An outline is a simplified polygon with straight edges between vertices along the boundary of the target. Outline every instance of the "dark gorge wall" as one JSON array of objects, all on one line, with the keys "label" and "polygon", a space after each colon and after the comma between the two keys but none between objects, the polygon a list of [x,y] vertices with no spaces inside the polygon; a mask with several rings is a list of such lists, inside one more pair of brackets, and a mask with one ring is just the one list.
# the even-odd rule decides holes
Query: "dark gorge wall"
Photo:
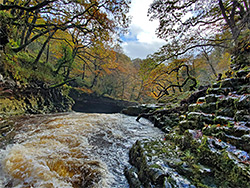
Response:
[{"label": "dark gorge wall", "polygon": [[78,112],[93,113],[118,113],[122,111],[125,108],[129,106],[133,106],[137,104],[129,101],[117,100],[107,97],[102,96],[98,96],[94,94],[87,94],[75,89],[71,89],[69,95],[75,102],[75,103],[72,108],[73,110]]},{"label": "dark gorge wall", "polygon": [[74,88],[70,89],[69,95],[64,93],[62,88],[49,88],[48,84],[40,81],[34,81],[28,84],[22,84],[9,78],[4,78],[0,73],[0,115],[9,115],[26,114],[24,113],[33,114],[39,114],[59,112],[64,112],[73,110],[78,112],[93,113],[118,113],[129,106],[137,105],[135,103],[121,100],[117,100],[107,97],[84,93]]},{"label": "dark gorge wall", "polygon": [[0,114],[11,115],[28,113],[33,114],[44,113],[63,112],[71,110],[72,104],[73,106],[74,101],[67,96],[62,94],[62,90],[58,88],[54,88],[50,89],[46,83],[39,81],[35,81],[28,84],[19,84],[21,83],[8,78],[4,78],[1,74],[0,76]]}]

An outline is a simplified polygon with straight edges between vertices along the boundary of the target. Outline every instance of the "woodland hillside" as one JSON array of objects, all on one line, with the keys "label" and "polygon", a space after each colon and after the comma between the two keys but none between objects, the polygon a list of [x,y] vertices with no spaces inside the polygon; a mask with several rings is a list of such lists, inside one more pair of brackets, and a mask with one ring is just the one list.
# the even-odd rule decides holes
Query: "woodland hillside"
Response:
[{"label": "woodland hillside", "polygon": [[[100,96],[108,96],[113,98],[139,102],[143,103],[160,101],[164,102],[164,97],[174,95],[184,91],[195,90],[201,86],[212,84],[220,74],[223,78],[233,76],[235,70],[244,67],[249,53],[249,18],[248,14],[249,6],[245,1],[219,1],[220,2],[201,5],[200,1],[177,1],[173,4],[162,4],[161,0],[152,3],[148,13],[151,19],[158,19],[160,23],[157,33],[160,38],[165,38],[168,43],[157,52],[150,55],[145,59],[131,59],[125,55],[120,45],[119,36],[128,31],[129,19],[126,15],[129,10],[130,1],[125,0],[119,1],[69,1],[53,0],[33,1],[5,0],[1,2],[0,11],[1,26],[0,24],[1,52],[0,72],[2,81],[12,79],[20,87],[24,87],[30,83],[40,81],[46,84],[49,89],[59,87],[67,91],[72,87],[84,93],[90,93]],[[0,91],[2,96],[12,92],[2,84]],[[193,15],[184,21],[179,20],[188,13],[193,11]],[[200,11],[206,6],[205,12]],[[183,11],[180,15],[178,9]],[[173,11],[173,16],[168,12]],[[165,17],[160,15],[164,13]]]}]

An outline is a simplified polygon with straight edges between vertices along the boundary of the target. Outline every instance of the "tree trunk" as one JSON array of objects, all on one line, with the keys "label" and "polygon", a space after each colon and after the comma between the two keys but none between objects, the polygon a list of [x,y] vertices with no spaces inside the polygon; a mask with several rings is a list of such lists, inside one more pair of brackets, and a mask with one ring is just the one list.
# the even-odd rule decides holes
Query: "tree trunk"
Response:
[{"label": "tree trunk", "polygon": [[[176,75],[177,81],[177,85],[180,86],[179,77],[179,71],[178,73],[179,69],[177,72],[177,77]],[[179,92],[183,92],[182,91],[181,87],[177,87],[179,88]]]},{"label": "tree trunk", "polygon": [[86,66],[84,62],[83,65],[82,72],[83,70],[82,76],[82,80],[86,79],[85,78],[85,74]]},{"label": "tree trunk", "polygon": [[221,10],[223,17],[230,29],[234,40],[236,43],[239,33],[239,29],[235,24],[234,16],[235,14],[237,3],[237,1],[233,1],[233,7],[229,16],[226,14],[226,10],[223,4],[222,0],[219,0],[219,6]]},{"label": "tree trunk", "polygon": [[49,58],[50,46],[48,42],[47,47],[46,60],[45,64],[47,64],[49,60]]},{"label": "tree trunk", "polygon": [[12,50],[16,53],[24,49],[25,48],[31,43],[40,37],[46,34],[52,30],[47,30],[43,32],[38,34],[25,43],[16,48],[12,48]]},{"label": "tree trunk", "polygon": [[39,61],[44,50],[46,46],[55,33],[56,33],[57,29],[55,30],[51,33],[50,34],[47,39],[44,43],[37,56],[34,62],[34,64],[38,63],[38,61]]},{"label": "tree trunk", "polygon": [[217,77],[217,74],[211,62],[208,54],[205,49],[203,49],[204,55],[207,61],[207,62],[211,69],[215,77]]},{"label": "tree trunk", "polygon": [[25,40],[24,38],[24,43],[28,43],[27,42],[31,34],[33,29],[34,29],[34,26],[33,26],[36,22],[38,18],[38,12],[40,11],[36,10],[34,14],[34,16],[32,20],[31,25],[29,27],[28,31],[26,33]]}]

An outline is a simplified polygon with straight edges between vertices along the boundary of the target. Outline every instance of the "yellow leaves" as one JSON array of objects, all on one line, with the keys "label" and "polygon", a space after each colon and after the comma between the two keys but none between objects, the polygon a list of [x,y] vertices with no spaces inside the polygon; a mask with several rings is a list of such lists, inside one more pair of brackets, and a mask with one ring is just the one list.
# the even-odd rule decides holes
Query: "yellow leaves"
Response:
[{"label": "yellow leaves", "polygon": [[58,52],[58,53],[55,54],[55,58],[60,59],[63,57],[63,54]]},{"label": "yellow leaves", "polygon": [[86,88],[76,88],[79,90],[85,93],[89,93],[89,94],[93,93],[93,90]]},{"label": "yellow leaves", "polygon": [[217,69],[221,71],[219,72],[223,72],[223,70],[228,70],[229,66],[230,68],[231,60],[231,56],[230,54],[226,52],[226,53],[223,54],[222,57],[219,62],[217,66]]}]

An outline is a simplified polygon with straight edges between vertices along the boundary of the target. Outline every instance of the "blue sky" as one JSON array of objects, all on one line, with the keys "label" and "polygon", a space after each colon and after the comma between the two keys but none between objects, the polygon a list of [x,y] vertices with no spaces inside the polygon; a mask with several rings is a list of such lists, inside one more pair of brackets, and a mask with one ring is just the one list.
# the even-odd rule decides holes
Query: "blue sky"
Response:
[{"label": "blue sky", "polygon": [[131,5],[130,11],[129,15],[133,17],[132,18],[131,24],[129,29],[129,33],[125,35],[121,38],[123,42],[122,45],[125,54],[129,56],[132,59],[138,58],[145,59],[148,54],[151,54],[157,51],[161,46],[165,44],[164,40],[160,39],[155,35],[155,31],[158,25],[157,21],[151,22],[153,21],[149,21],[149,17],[147,17],[147,13],[149,6],[153,1],[154,0],[132,0]]}]

